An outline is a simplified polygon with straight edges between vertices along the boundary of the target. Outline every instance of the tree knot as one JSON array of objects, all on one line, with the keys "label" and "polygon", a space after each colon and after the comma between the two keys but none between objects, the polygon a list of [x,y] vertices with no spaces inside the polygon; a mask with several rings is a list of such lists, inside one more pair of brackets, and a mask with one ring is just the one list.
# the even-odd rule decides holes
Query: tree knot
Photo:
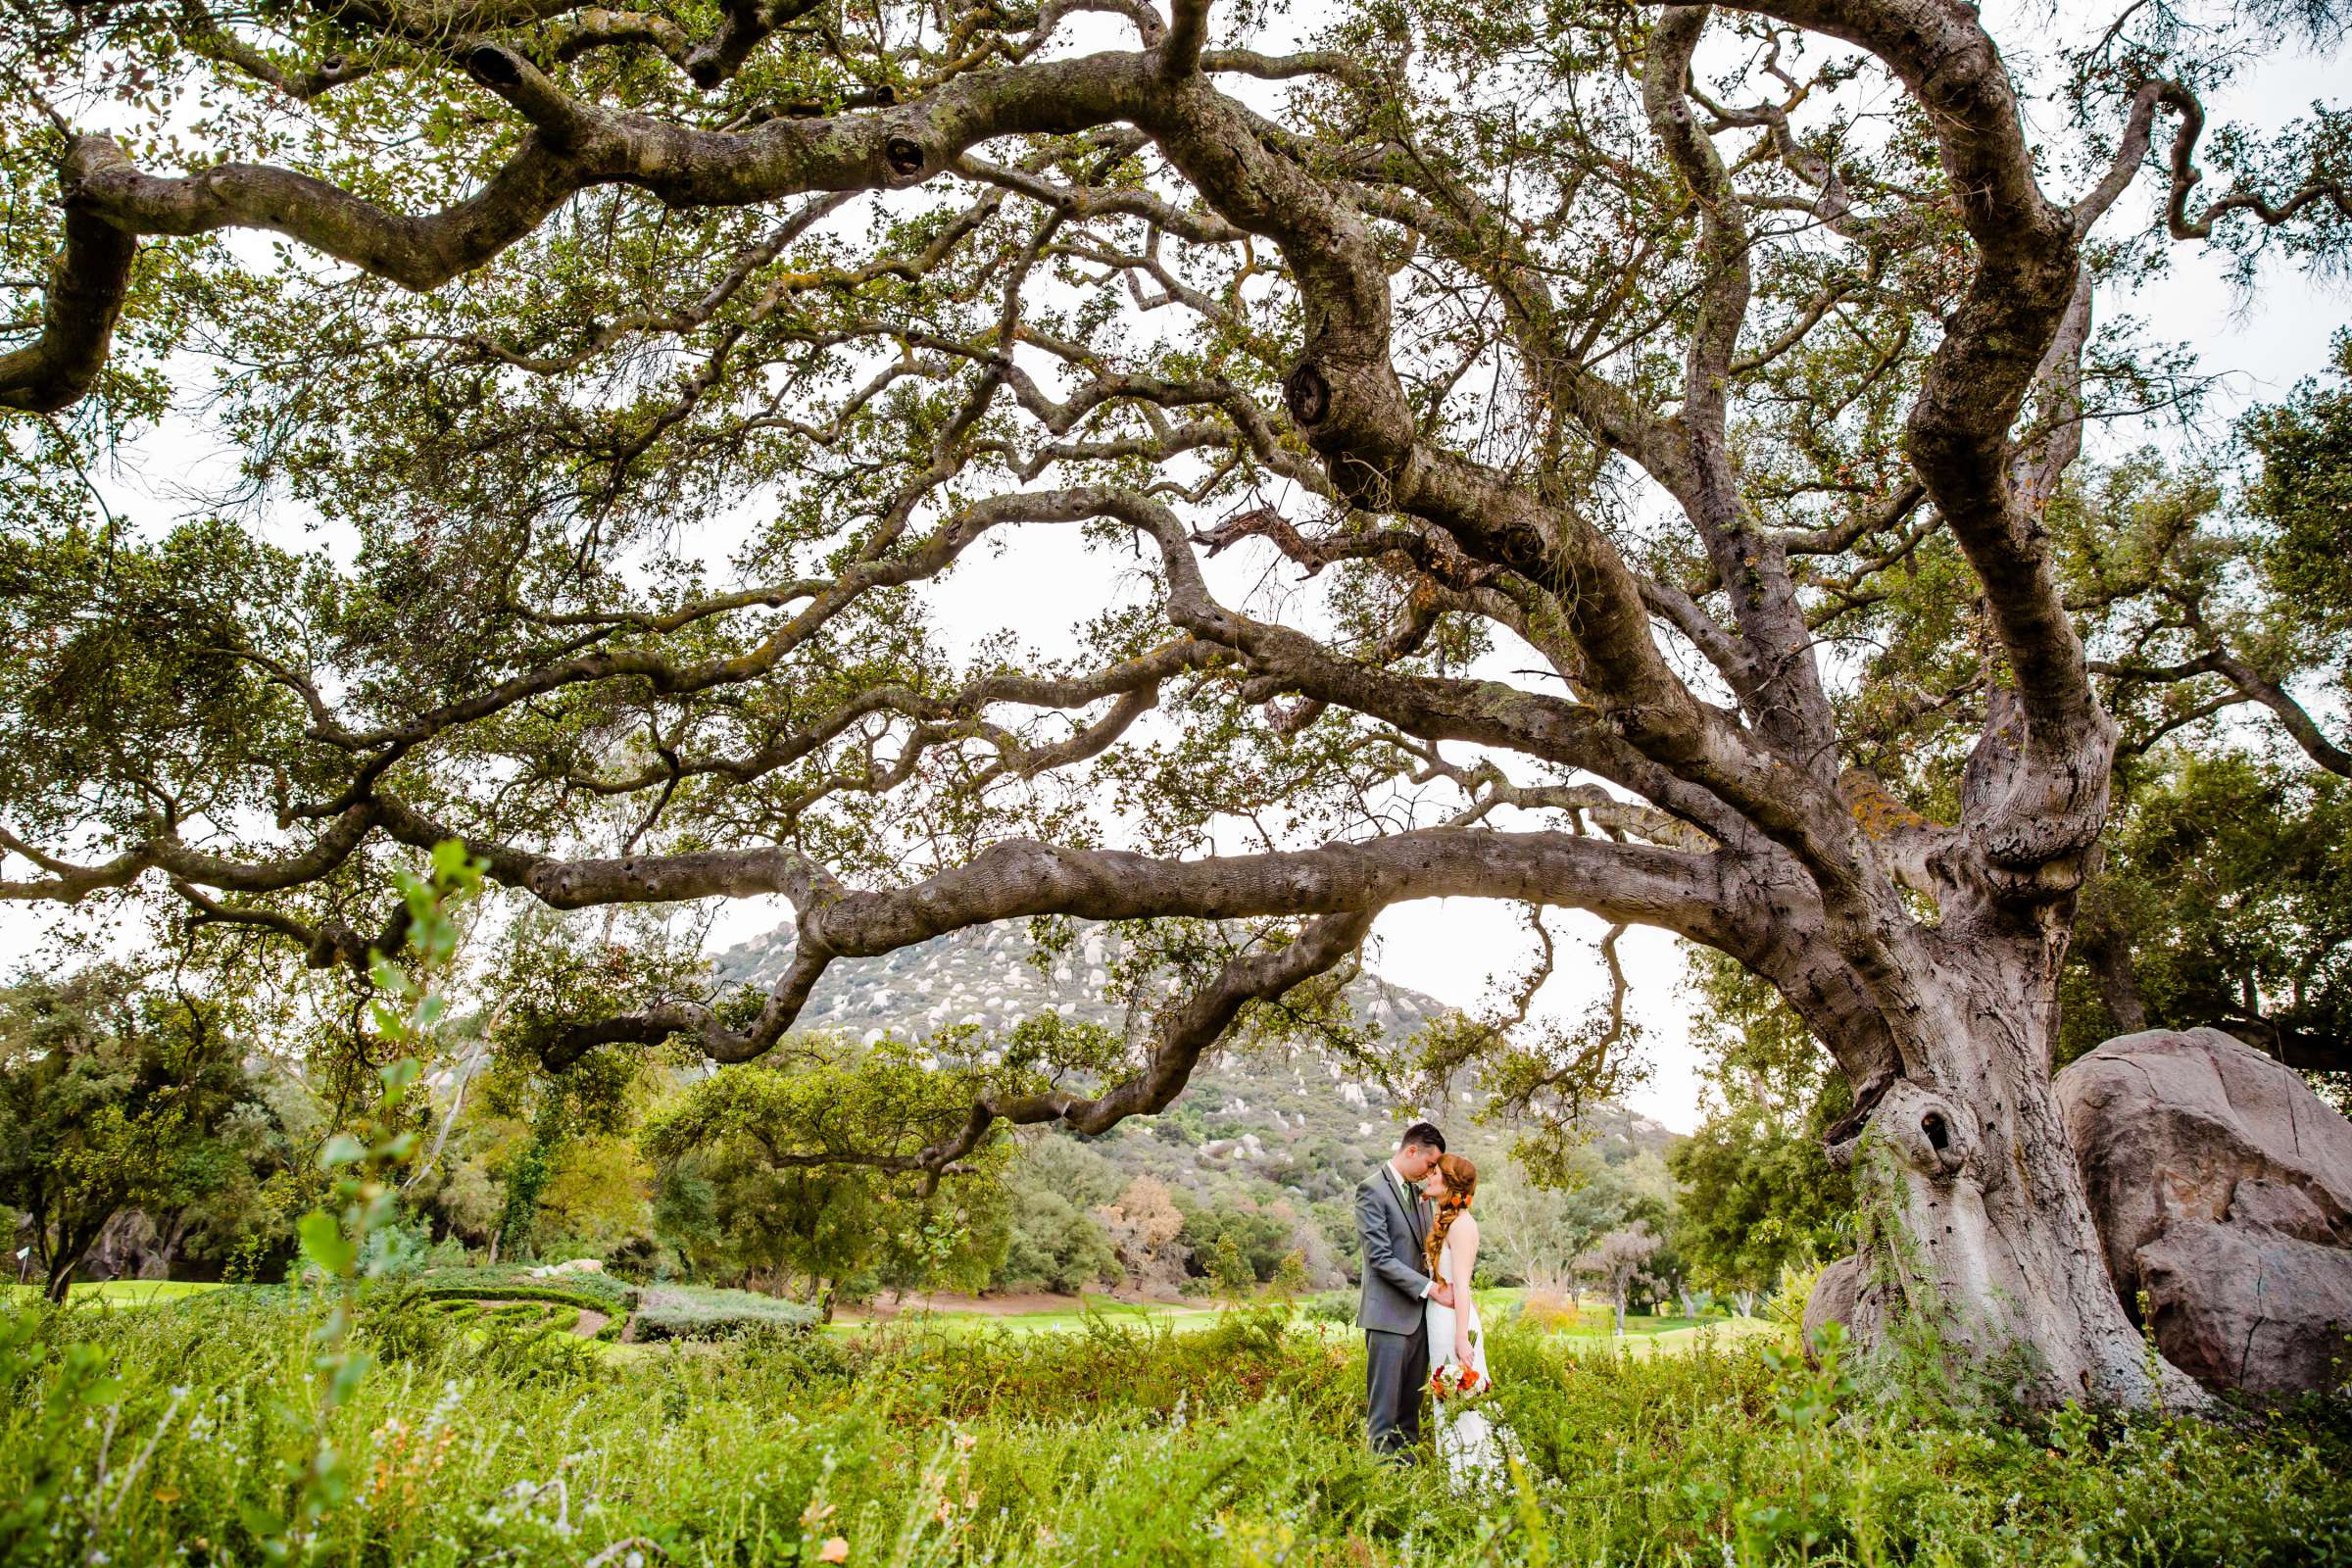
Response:
[{"label": "tree knot", "polygon": [[1889,1144],[1909,1166],[1933,1182],[1947,1182],[1967,1167],[1976,1148],[1971,1122],[1940,1095],[1910,1079],[1895,1079],[1869,1117],[1870,1131]]},{"label": "tree knot", "polygon": [[1317,366],[1309,360],[1295,368],[1284,383],[1285,404],[1294,418],[1301,427],[1311,428],[1322,421],[1329,413],[1331,400],[1329,383]]},{"label": "tree knot", "polygon": [[885,163],[894,180],[900,182],[911,182],[922,177],[928,167],[928,155],[919,143],[906,136],[892,136],[886,140],[883,150]]},{"label": "tree knot", "polygon": [[466,69],[478,82],[493,88],[514,88],[522,81],[521,64],[506,49],[495,43],[483,42],[466,51],[465,58]]}]

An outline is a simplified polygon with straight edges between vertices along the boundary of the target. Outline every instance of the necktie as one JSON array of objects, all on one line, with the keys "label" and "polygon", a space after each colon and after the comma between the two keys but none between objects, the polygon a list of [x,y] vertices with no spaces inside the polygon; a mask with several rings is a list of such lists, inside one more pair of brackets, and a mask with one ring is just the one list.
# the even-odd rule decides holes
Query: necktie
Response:
[{"label": "necktie", "polygon": [[1390,1173],[1396,1186],[1398,1198],[1408,1217],[1408,1224],[1419,1233],[1425,1231],[1425,1218],[1422,1212],[1420,1196],[1416,1191],[1408,1190],[1401,1177],[1390,1166]]}]

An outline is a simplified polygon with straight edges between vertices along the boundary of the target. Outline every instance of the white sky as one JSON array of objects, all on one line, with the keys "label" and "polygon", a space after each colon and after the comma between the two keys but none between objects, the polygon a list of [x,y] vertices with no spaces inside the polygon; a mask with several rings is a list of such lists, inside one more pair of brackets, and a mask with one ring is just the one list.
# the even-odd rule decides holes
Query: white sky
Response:
[{"label": "white sky", "polygon": [[[2300,378],[2325,369],[2330,334],[2348,316],[2343,295],[2321,292],[2288,269],[2271,268],[2250,300],[2237,296],[2220,266],[2196,247],[2180,247],[2169,275],[2131,299],[2100,301],[2108,317],[2126,310],[2143,318],[2151,335],[2188,344],[2203,373],[2225,377],[2205,421],[2209,433],[2249,403],[2277,399]],[[934,591],[945,630],[965,647],[1007,623],[1006,606],[1035,606],[1034,620],[1011,620],[1029,644],[1048,654],[1067,647],[1077,608],[1101,604],[1102,560],[1082,554],[1069,530],[1028,530],[1002,553],[978,552]],[[1373,964],[1385,977],[1457,1005],[1481,1002],[1491,978],[1523,962],[1531,947],[1519,910],[1508,906],[1453,900],[1418,902],[1390,908],[1376,924]],[[1683,1132],[1697,1120],[1698,1086],[1678,945],[1663,932],[1636,929],[1620,943],[1651,1077],[1628,1099],[1635,1107]],[[2330,62],[2293,58],[2265,67],[2208,105],[2213,125],[2236,120],[2269,129],[2301,113],[2331,86]],[[1600,922],[1582,915],[1554,912],[1552,931],[1584,941],[1584,956],[1564,941],[1559,970],[1538,999],[1538,1011],[1563,1018],[1579,1017],[1599,994],[1597,960],[1588,956]],[[191,428],[157,437],[132,462],[149,476],[184,473],[208,457],[206,438]],[[0,968],[29,957],[59,913],[18,905],[0,908]],[[759,899],[722,910],[710,938],[716,950],[790,918],[780,901]],[[150,492],[134,511],[153,517],[170,514],[153,478],[127,487]],[[1221,593],[1241,598],[1241,583],[1221,573],[1212,579]],[[2137,198],[2152,203],[2153,176],[2143,176]],[[2134,444],[2152,432],[2129,432]]]}]

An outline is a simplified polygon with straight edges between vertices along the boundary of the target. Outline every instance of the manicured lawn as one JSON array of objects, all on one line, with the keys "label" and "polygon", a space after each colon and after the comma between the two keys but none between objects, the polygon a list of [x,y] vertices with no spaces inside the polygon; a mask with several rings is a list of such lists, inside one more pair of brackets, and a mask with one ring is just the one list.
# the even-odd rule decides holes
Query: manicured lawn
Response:
[{"label": "manicured lawn", "polygon": [[1548,1336],[1546,1342],[1572,1352],[1607,1352],[1618,1349],[1633,1355],[1687,1352],[1706,1344],[1725,1346],[1750,1340],[1788,1338],[1788,1331],[1775,1321],[1753,1318],[1731,1318],[1692,1323],[1689,1320],[1657,1319],[1658,1328],[1644,1331],[1635,1329],[1635,1320],[1629,1320],[1627,1335],[1621,1339],[1608,1334],[1559,1333]]},{"label": "manicured lawn", "polygon": [[[1093,1326],[1155,1325],[1183,1334],[1216,1326],[1228,1309],[1214,1304],[1130,1303],[1090,1297],[1085,1305],[1006,1314],[959,1307],[908,1312],[891,1320],[839,1320],[824,1326],[823,1333],[841,1340],[870,1335],[967,1337],[995,1333],[1019,1335],[1084,1332]],[[1607,1353],[1620,1348],[1632,1354],[1687,1351],[1704,1343],[1726,1344],[1760,1336],[1784,1336],[1786,1331],[1776,1323],[1756,1318],[1691,1318],[1632,1315],[1621,1340],[1605,1330],[1554,1331],[1545,1338],[1564,1350],[1585,1354]],[[1508,1319],[1526,1293],[1513,1287],[1478,1293],[1486,1321],[1499,1326]],[[1306,1319],[1299,1327],[1327,1338],[1354,1335],[1351,1325]],[[1605,1321],[1605,1314],[1587,1314],[1586,1323]]]},{"label": "manicured lawn", "polygon": [[138,1306],[176,1300],[221,1289],[220,1283],[160,1280],[131,1280],[72,1285],[69,1298],[74,1304],[104,1302],[112,1305]]},{"label": "manicured lawn", "polygon": [[1130,1304],[1105,1298],[1088,1298],[1083,1305],[1015,1313],[954,1308],[906,1312],[887,1320],[837,1321],[824,1327],[827,1333],[841,1338],[877,1332],[961,1335],[982,1334],[999,1330],[1014,1334],[1080,1332],[1097,1322],[1117,1325],[1162,1324],[1179,1333],[1212,1325],[1220,1315],[1217,1307],[1153,1302]]},{"label": "manicured lawn", "polygon": [[[844,1320],[822,1326],[824,1335],[843,1340],[872,1335],[905,1338],[1083,1333],[1093,1326],[1162,1326],[1175,1333],[1192,1333],[1214,1327],[1228,1310],[1216,1304],[1133,1303],[1089,1297],[1082,1305],[1015,1313],[948,1308],[908,1312],[890,1320]],[[1785,1336],[1782,1326],[1762,1319],[1693,1319],[1635,1315],[1628,1318],[1625,1338],[1588,1330],[1552,1332],[1545,1338],[1564,1351],[1580,1354],[1687,1352],[1706,1342],[1728,1344],[1761,1336]],[[225,1288],[217,1283],[180,1281],[116,1281],[73,1286],[73,1303],[137,1307],[184,1299]],[[1522,1289],[1509,1288],[1479,1292],[1483,1314],[1499,1325],[1525,1297]],[[1300,1326],[1329,1338],[1353,1335],[1353,1329],[1342,1324],[1311,1323]],[[641,1353],[640,1348],[597,1345],[597,1350],[632,1356]]]}]

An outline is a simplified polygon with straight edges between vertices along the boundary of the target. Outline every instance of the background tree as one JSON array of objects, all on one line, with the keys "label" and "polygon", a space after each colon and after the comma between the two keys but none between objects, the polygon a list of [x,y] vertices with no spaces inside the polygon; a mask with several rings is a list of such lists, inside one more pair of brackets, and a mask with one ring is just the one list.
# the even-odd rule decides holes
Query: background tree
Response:
[{"label": "background tree", "polygon": [[617,1132],[578,1140],[549,1182],[541,1199],[541,1221],[556,1234],[601,1257],[651,1244],[653,1171],[640,1153],[635,1140]]},{"label": "background tree", "polygon": [[1731,1295],[1743,1315],[1751,1314],[1758,1296],[1772,1289],[1786,1267],[1818,1261],[1852,1250],[1855,1193],[1850,1173],[1832,1164],[1824,1150],[1824,1132],[1851,1110],[1850,1093],[1844,1081],[1825,1071],[1821,1052],[1802,1024],[1769,989],[1721,958],[1699,954],[1692,957],[1690,990],[1695,1003],[1693,1044],[1705,1056],[1701,1122],[1690,1137],[1677,1144],[1666,1156],[1678,1187],[1675,1247],[1702,1286]]},{"label": "background tree", "polygon": [[[1001,1157],[987,1154],[959,1168],[945,1188],[914,1182],[912,1152],[941,1135],[940,1124],[966,1115],[976,1073],[921,1067],[911,1048],[888,1040],[862,1049],[808,1037],[756,1070],[704,1077],[648,1121],[641,1136],[647,1155],[663,1169],[663,1180],[708,1186],[710,1226],[738,1269],[819,1304],[830,1315],[838,1291],[915,1276],[977,1287],[1002,1255]],[[694,1204],[670,1200],[691,1215]]]},{"label": "background tree", "polygon": [[2298,770],[2247,750],[2168,748],[2135,769],[2121,799],[2107,860],[2085,898],[2082,956],[2066,992],[2070,1017],[2059,1047],[2063,1062],[2110,1035],[2149,1027],[2215,1026],[2310,1074],[2316,1089],[2340,1100],[2352,1087],[2352,785],[2340,777]]},{"label": "background tree", "polygon": [[1265,1283],[1274,1280],[1286,1256],[1296,1250],[1299,1221],[1296,1213],[1279,1200],[1262,1204],[1251,1199],[1227,1197],[1206,1204],[1190,1200],[1180,1194],[1175,1201],[1185,1220],[1178,1240],[1188,1251],[1194,1275],[1208,1279],[1222,1293],[1231,1282],[1218,1276],[1220,1257],[1228,1271],[1237,1268],[1246,1271],[1249,1284]]},{"label": "background tree", "polygon": [[1549,1175],[1557,1175],[1559,1184],[1541,1185],[1515,1161],[1505,1161],[1494,1180],[1482,1180],[1479,1196],[1483,1245],[1491,1259],[1513,1278],[1544,1291],[1568,1291],[1574,1286],[1576,1258],[1605,1233],[1642,1219],[1657,1226],[1666,1222],[1672,1205],[1644,1181],[1645,1172],[1628,1172],[1598,1156],[1590,1146],[1579,1146]]},{"label": "background tree", "polygon": [[1636,1294],[1664,1288],[1649,1270],[1653,1259],[1658,1255],[1665,1243],[1646,1223],[1642,1221],[1606,1233],[1572,1262],[1577,1273],[1592,1281],[1609,1301],[1613,1311],[1614,1333],[1622,1338],[1629,1305]]},{"label": "background tree", "polygon": [[1186,1276],[1189,1253],[1180,1241],[1185,1222],[1164,1183],[1147,1175],[1133,1179],[1113,1201],[1095,1210],[1124,1273],[1126,1288],[1140,1296],[1176,1292]]},{"label": "background tree", "polygon": [[1229,1229],[1219,1233],[1204,1253],[1206,1275],[1213,1293],[1219,1299],[1231,1302],[1245,1300],[1253,1294],[1258,1283],[1258,1276],[1250,1258],[1245,1254],[1236,1232]]},{"label": "background tree", "polygon": [[0,1198],[25,1212],[47,1296],[63,1301],[75,1269],[111,1220],[133,1207],[169,1217],[217,1194],[245,1171],[237,1130],[259,1112],[223,1009],[207,1001],[150,988],[147,977],[122,966],[101,965],[56,980],[26,977],[0,995]]},{"label": "background tree", "polygon": [[183,1265],[208,1275],[224,1269],[247,1241],[274,1228],[278,1219],[267,1197],[270,1183],[288,1175],[317,1141],[294,1133],[308,1125],[307,1106],[288,1106],[289,1095],[270,1093],[262,1073],[251,1073],[245,1090],[251,1095],[223,1115],[212,1130],[225,1153],[218,1184],[158,1197],[153,1205],[120,1210],[103,1229],[81,1264],[85,1273],[101,1268],[115,1277],[165,1278]]},{"label": "background tree", "polygon": [[[2106,515],[2129,508],[2156,524],[2123,530],[2127,539],[2178,542],[2142,549],[2158,611],[2138,613],[2133,641],[2153,653],[2109,665],[2138,734],[2119,749],[2117,823],[2106,864],[2085,897],[2063,1059],[2081,1054],[2103,1029],[2213,1024],[2320,1078],[2315,1083],[2340,1100],[2352,1085],[2344,989],[2352,972],[2352,913],[2345,906],[2346,752],[2287,689],[2296,684],[2342,713],[2352,691],[2352,578],[2345,565],[2345,521],[2352,499],[2352,333],[2337,334],[2335,377],[2304,383],[2283,403],[2252,409],[2238,427],[2252,470],[2237,494],[2144,460],[2112,477],[2091,510]],[[2270,744],[2244,724],[2218,730],[2213,718],[2253,703],[2272,711],[2283,732]],[[2130,585],[2132,573],[2110,568],[2085,585],[2094,594]],[[2188,524],[2210,509],[2230,514],[2220,537]],[[2186,729],[2194,743],[2167,739]]]},{"label": "background tree", "polygon": [[[2342,329],[2333,340],[2334,376],[2305,381],[2281,404],[2255,408],[2241,421],[2241,434],[2260,469],[2249,497],[2249,510],[2268,526],[2258,537],[2261,569],[2295,616],[2313,654],[2331,659],[2335,666],[2334,694],[2340,702],[2352,677],[2352,565],[2343,549],[2344,520],[2352,504],[2352,329]],[[2345,771],[2338,757],[2330,770]]]},{"label": "background tree", "polygon": [[1122,1271],[1110,1236],[1095,1211],[1119,1194],[1118,1171],[1100,1155],[1075,1143],[1054,1140],[1026,1146],[1007,1171],[1004,1184],[1009,1214],[1004,1258],[996,1272],[997,1281],[1011,1288],[1044,1288],[1068,1295],[1120,1279]]},{"label": "background tree", "polygon": [[[2038,39],[2055,78],[2021,81],[1975,9],[1946,0],[1767,0],[1741,9],[1364,3],[1283,39],[1250,8],[1120,6],[1082,53],[1072,11],[695,14],[485,3],[465,19],[370,0],[287,25],[173,4],[9,10],[4,116],[18,212],[40,157],[64,217],[8,226],[15,349],[0,358],[0,407],[71,418],[15,426],[0,802],[14,898],[66,902],[150,890],[222,935],[270,932],[329,971],[363,958],[398,850],[460,836],[501,885],[556,910],[784,894],[800,924],[791,970],[765,995],[713,997],[661,973],[572,989],[518,1035],[552,1071],[679,1037],[722,1064],[775,1054],[828,964],[990,920],[1072,916],[1145,922],[1126,1052],[1064,1034],[911,1150],[894,1125],[800,1154],[928,1184],[979,1157],[1004,1123],[1099,1132],[1168,1103],[1226,1032],[1314,1027],[1380,909],[1418,896],[1494,897],[1664,927],[1730,956],[1786,997],[1854,1088],[1832,1139],[1904,1234],[1892,1294],[1949,1307],[1963,1357],[2026,1348],[2028,1397],[2193,1401],[2193,1387],[2145,1356],[2107,1282],[2046,1084],[2064,955],[2136,705],[2256,703],[2320,762],[2309,714],[2249,653],[2260,616],[2179,615],[2181,548],[2146,556],[2086,609],[2069,583],[2115,565],[2062,505],[2085,425],[2172,393],[2162,353],[2096,324],[2101,287],[2160,264],[2165,238],[2334,264],[2352,227],[2340,119],[2324,112],[2278,142],[2206,136],[2199,95],[2286,35],[2263,3],[2195,25],[2141,5]],[[213,516],[129,538],[79,479],[164,394],[171,355],[195,342],[227,366],[212,404],[246,493],[298,499],[353,548],[302,559]],[[1108,586],[1058,650],[948,647],[922,594],[978,545],[1079,534]],[[1619,995],[1580,1030],[1487,1029],[1496,1081],[1542,1116],[1606,1076],[1625,1014]],[[2123,202],[2152,170],[2158,226]]]}]

